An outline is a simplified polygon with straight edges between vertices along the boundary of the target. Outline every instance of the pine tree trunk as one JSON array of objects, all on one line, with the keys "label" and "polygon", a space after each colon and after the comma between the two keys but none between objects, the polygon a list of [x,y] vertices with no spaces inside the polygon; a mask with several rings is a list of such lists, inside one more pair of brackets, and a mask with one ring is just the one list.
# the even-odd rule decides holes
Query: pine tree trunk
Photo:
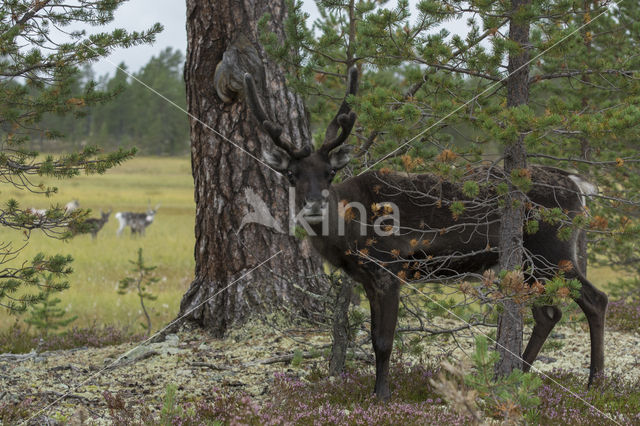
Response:
[{"label": "pine tree trunk", "polygon": [[[587,275],[587,266],[588,256],[587,251],[588,249],[587,232],[579,232],[577,239],[577,244],[578,252],[577,254],[578,268],[586,278]],[[585,160],[591,160],[591,147],[588,138],[583,136],[581,139],[581,158]],[[588,53],[587,57],[592,57],[592,47],[591,38],[587,36],[588,27],[584,27],[581,32]],[[591,14],[591,1],[584,0],[583,4],[584,14]],[[589,97],[585,94],[582,98],[582,108],[585,112],[589,106]],[[581,76],[582,81],[588,85],[590,81],[590,75],[586,73]]]},{"label": "pine tree trunk", "polygon": [[[512,0],[512,16],[510,24],[509,38],[522,47],[519,51],[509,55],[508,72],[511,74],[507,81],[507,107],[515,107],[527,104],[529,91],[528,83],[529,75],[529,66],[525,65],[529,60],[529,22],[513,19],[520,8],[529,6],[532,0]],[[522,266],[523,252],[524,195],[511,186],[510,195],[506,201],[506,206],[502,213],[500,233],[500,269],[510,271]],[[522,352],[523,329],[522,306],[512,300],[508,300],[503,303],[503,311],[498,318],[497,349],[501,356],[496,368],[496,373],[500,375],[507,375],[515,369],[522,369],[522,361],[520,356]],[[516,141],[506,146],[504,152],[504,166],[508,176],[512,170],[526,168],[526,152],[524,144],[524,135],[519,135]]]},{"label": "pine tree trunk", "polygon": [[[265,311],[286,303],[288,309],[306,315],[314,302],[294,287],[323,286],[322,282],[315,278],[319,271],[319,261],[312,259],[309,246],[288,235],[288,196],[286,180],[206,127],[205,123],[260,159],[261,151],[272,144],[251,114],[241,95],[231,103],[224,103],[217,94],[213,82],[214,72],[224,53],[242,32],[259,54],[264,73],[261,92],[263,103],[295,144],[309,138],[309,126],[301,99],[286,89],[283,72],[267,60],[257,40],[257,22],[266,12],[271,14],[271,30],[282,38],[282,24],[285,12],[284,0],[187,0],[187,24],[188,44],[185,71],[188,110],[191,115],[190,122],[192,169],[195,186],[196,215],[195,278],[182,300],[180,316],[188,313],[187,319],[210,330],[215,336],[222,336],[229,326],[247,319],[253,313]],[[242,218],[255,210],[248,203],[250,192],[262,199],[284,233],[258,224],[242,224]],[[280,250],[280,255],[225,290],[228,285]]]}]

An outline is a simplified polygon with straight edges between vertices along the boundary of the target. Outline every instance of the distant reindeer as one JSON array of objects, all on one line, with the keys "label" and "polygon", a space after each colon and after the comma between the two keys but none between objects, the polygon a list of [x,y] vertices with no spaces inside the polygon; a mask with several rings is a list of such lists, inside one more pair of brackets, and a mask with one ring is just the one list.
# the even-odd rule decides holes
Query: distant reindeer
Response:
[{"label": "distant reindeer", "polygon": [[79,204],[78,200],[72,200],[72,201],[66,204],[65,207],[65,214],[68,214],[78,209],[79,208]]},{"label": "distant reindeer", "polygon": [[91,233],[92,239],[96,238],[98,233],[108,221],[109,217],[111,213],[111,209],[105,213],[101,211],[101,218],[92,218],[86,219],[84,223],[88,225],[88,230],[84,233]]},{"label": "distant reindeer", "polygon": [[160,205],[158,205],[153,209],[149,208],[146,213],[124,212],[118,212],[114,215],[120,224],[116,235],[120,237],[125,227],[130,226],[132,235],[138,234],[144,236],[146,228],[153,222],[156,213]]},{"label": "distant reindeer", "polygon": [[[48,209],[40,209],[31,207],[26,209],[27,212],[35,216],[42,218],[47,215]],[[79,204],[78,200],[73,200],[65,205],[64,210],[65,215],[66,215],[78,209],[79,208]]]},{"label": "distant reindeer", "polygon": [[[501,214],[496,190],[489,187],[473,198],[466,195],[459,184],[449,182],[434,174],[416,174],[370,171],[333,184],[335,173],[349,163],[352,146],[344,145],[357,118],[345,99],[356,92],[358,71],[351,68],[346,97],[327,129],[324,143],[315,152],[309,140],[299,149],[284,135],[282,127],[269,119],[260,104],[252,77],[245,73],[245,91],[250,108],[276,147],[263,151],[263,157],[270,166],[284,175],[294,189],[296,207],[300,212],[296,219],[305,224],[313,246],[332,264],[363,284],[371,310],[371,335],[376,361],[375,394],[382,399],[389,399],[389,363],[397,320],[401,285],[413,276],[417,280],[423,277],[443,279],[486,270],[499,264],[499,255]],[[577,240],[580,230],[566,240],[557,237],[562,222],[541,222],[538,232],[524,235],[523,245],[528,258],[522,270],[527,271],[526,281],[532,285],[553,278],[562,267],[567,278],[576,278],[582,285],[575,300],[585,314],[589,325],[591,341],[591,360],[589,383],[604,369],[604,330],[607,296],[593,285],[579,268],[578,257],[581,253]],[[585,195],[597,193],[596,188],[580,176],[550,167],[530,166],[532,189],[526,193],[531,214],[535,214],[536,208],[554,208],[567,213],[569,220],[585,212]],[[562,316],[562,311],[555,305],[532,306],[535,323],[530,340],[523,354],[524,370],[528,371],[551,331]],[[468,170],[468,180],[484,178],[487,182],[503,182],[509,176],[498,166]],[[378,215],[388,209],[402,217],[398,232],[377,233]],[[463,213],[453,218],[450,208],[455,201],[468,206]],[[364,206],[371,206],[372,212],[366,212]],[[347,215],[353,205],[353,216]],[[359,216],[357,206],[362,206]]]},{"label": "distant reindeer", "polygon": [[31,207],[32,208],[27,208],[26,211],[27,212],[32,215],[36,216],[43,217],[46,215],[47,211],[47,209],[39,209]]}]

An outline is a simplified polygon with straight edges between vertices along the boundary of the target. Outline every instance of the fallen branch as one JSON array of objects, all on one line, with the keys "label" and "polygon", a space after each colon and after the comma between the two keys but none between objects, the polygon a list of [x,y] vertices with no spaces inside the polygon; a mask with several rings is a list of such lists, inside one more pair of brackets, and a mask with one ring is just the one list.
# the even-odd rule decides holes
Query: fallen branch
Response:
[{"label": "fallen branch", "polygon": [[26,354],[11,354],[13,353],[0,354],[0,360],[13,361],[22,361],[31,359],[35,358],[39,356],[43,356],[43,354],[40,354],[34,351],[32,351]]},{"label": "fallen branch", "polygon": [[88,398],[80,395],[72,394],[65,394],[60,392],[52,391],[45,391],[34,395],[32,396],[42,396],[51,395],[57,398],[74,399],[80,400],[85,402],[86,403],[91,403],[92,401]]},{"label": "fallen branch", "polygon": [[75,348],[57,350],[53,351],[37,352],[34,350],[28,353],[24,354],[18,354],[8,353],[0,354],[0,361],[6,360],[7,361],[22,361],[39,358],[52,356],[53,355],[58,355],[62,353],[71,353],[79,351],[87,350],[89,348],[85,346],[81,347]]},{"label": "fallen branch", "polygon": [[[255,361],[250,363],[246,363],[242,365],[243,368],[253,366],[260,365],[264,365],[285,362],[290,362],[297,355],[295,352],[291,354],[282,355]],[[347,354],[347,358],[355,359],[366,362],[368,363],[372,361],[372,357],[354,353]],[[308,359],[320,357],[319,356],[318,352],[304,352],[301,354],[303,359]]]},{"label": "fallen branch", "polygon": [[[300,356],[300,352],[297,353],[287,354],[264,359],[248,363],[242,364],[243,369],[244,368],[259,365],[265,365],[284,362],[288,362],[292,361],[295,356]],[[316,358],[320,356],[317,352],[302,352],[301,355],[303,359]]]},{"label": "fallen branch", "polygon": [[[118,368],[124,366],[130,365],[135,363],[152,357],[160,354],[158,351],[151,349],[147,350],[143,350],[142,353],[132,353],[127,356],[124,356],[118,359],[106,367],[104,367],[108,370]],[[139,348],[145,348],[143,345]]]},{"label": "fallen branch", "polygon": [[225,371],[233,369],[229,366],[224,366],[218,365],[202,362],[193,362],[189,364],[194,367],[200,367],[207,368],[218,371]]}]

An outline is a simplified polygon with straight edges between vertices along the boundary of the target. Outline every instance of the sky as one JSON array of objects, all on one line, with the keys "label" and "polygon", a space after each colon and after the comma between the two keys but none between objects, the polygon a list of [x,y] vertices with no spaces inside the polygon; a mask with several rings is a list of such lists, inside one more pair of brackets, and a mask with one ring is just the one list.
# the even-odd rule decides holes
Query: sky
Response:
[{"label": "sky", "polygon": [[[130,0],[119,8],[116,13],[114,22],[110,25],[105,27],[100,27],[94,31],[102,31],[106,29],[123,28],[130,31],[147,29],[159,21],[164,27],[164,31],[157,36],[156,41],[153,45],[145,45],[115,50],[109,57],[94,64],[93,68],[97,75],[109,74],[113,75],[117,64],[126,63],[129,71],[135,72],[148,62],[150,58],[169,46],[181,50],[184,54],[186,50],[186,0]],[[313,0],[303,0],[303,9],[310,14],[310,19],[313,20],[319,16]],[[465,28],[464,21],[450,23],[449,31],[456,33],[463,33]],[[414,0],[409,2],[412,7],[418,1]],[[387,7],[391,7],[395,2],[391,1]]]},{"label": "sky", "polygon": [[93,68],[97,75],[109,74],[113,75],[117,65],[122,62],[126,63],[130,71],[137,71],[148,62],[151,57],[170,46],[183,52],[186,52],[186,2],[182,0],[132,0],[124,4],[116,11],[114,20],[110,25],[96,28],[96,31],[102,31],[118,28],[123,28],[129,31],[149,29],[153,24],[160,22],[164,27],[164,31],[156,37],[156,42],[152,45],[144,45],[136,46],[125,49],[116,49],[109,57],[93,64]]}]

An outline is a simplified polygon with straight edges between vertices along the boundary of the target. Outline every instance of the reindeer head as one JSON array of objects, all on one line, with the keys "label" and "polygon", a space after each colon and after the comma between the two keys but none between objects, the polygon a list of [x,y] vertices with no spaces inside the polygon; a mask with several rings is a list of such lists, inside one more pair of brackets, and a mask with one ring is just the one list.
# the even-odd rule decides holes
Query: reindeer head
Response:
[{"label": "reindeer head", "polygon": [[295,189],[297,207],[302,209],[301,214],[309,224],[314,224],[322,221],[322,212],[328,202],[326,195],[334,177],[339,170],[349,163],[352,146],[343,144],[348,137],[355,123],[356,117],[355,112],[351,111],[346,99],[348,95],[357,93],[358,73],[356,68],[350,68],[349,73],[346,95],[337,113],[328,126],[323,144],[318,150],[314,151],[311,141],[306,141],[302,148],[296,148],[287,137],[282,134],[282,127],[269,120],[260,104],[252,77],[247,73],[244,77],[245,81],[247,100],[255,116],[270,136],[276,146],[272,149],[263,151],[263,156],[266,162],[274,169],[284,174]]},{"label": "reindeer head", "polygon": [[145,221],[149,224],[153,222],[155,214],[156,214],[161,204],[157,204],[152,210],[151,205],[149,200],[148,204],[148,208],[146,212],[146,216]]},{"label": "reindeer head", "polygon": [[109,217],[112,211],[110,208],[107,212],[104,212],[100,211],[101,215],[101,218],[104,223],[108,222]]}]

